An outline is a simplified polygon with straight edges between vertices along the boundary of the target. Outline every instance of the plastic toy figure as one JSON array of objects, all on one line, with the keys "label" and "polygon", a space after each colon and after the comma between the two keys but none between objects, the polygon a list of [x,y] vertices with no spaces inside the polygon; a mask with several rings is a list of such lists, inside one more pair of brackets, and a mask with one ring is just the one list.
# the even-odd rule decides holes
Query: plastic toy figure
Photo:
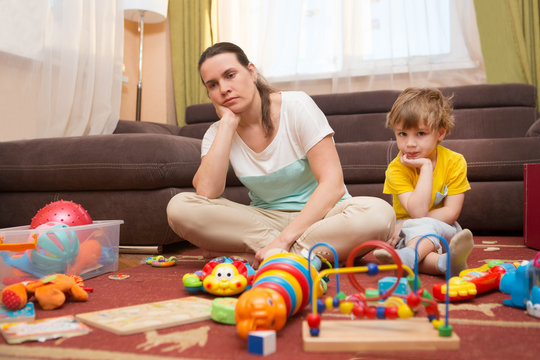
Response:
[{"label": "plastic toy figure", "polygon": [[540,251],[536,256],[534,260],[522,262],[517,268],[515,272],[504,274],[501,279],[499,288],[501,292],[511,295],[510,298],[503,300],[503,305],[526,309],[529,315],[540,318]]},{"label": "plastic toy figure", "polygon": [[192,292],[206,291],[211,294],[221,296],[226,296],[237,295],[250,288],[255,272],[251,266],[245,259],[238,257],[219,257],[212,260],[205,265],[202,271],[198,271],[194,273],[189,273],[184,275],[182,281],[187,291]]},{"label": "plastic toy figure", "polygon": [[[272,330],[279,331],[285,326],[287,318],[295,314],[309,302],[311,290],[309,284],[310,273],[308,269],[311,268],[311,280],[316,282],[317,272],[313,266],[309,264],[306,258],[292,253],[281,253],[269,257],[262,263],[257,272],[252,289],[244,293],[239,297],[235,312],[237,331],[242,338],[247,339],[249,331],[258,330]],[[323,288],[318,285],[316,289],[317,297],[323,294]]]},{"label": "plastic toy figure", "polygon": [[[450,301],[456,301],[472,299],[478,295],[493,290],[498,289],[500,280],[503,274],[516,271],[517,264],[506,263],[499,260],[493,260],[480,267],[461,271],[459,276],[450,278],[449,283],[449,293]],[[433,295],[437,300],[444,301],[447,289],[446,284],[442,283],[433,285]]]}]

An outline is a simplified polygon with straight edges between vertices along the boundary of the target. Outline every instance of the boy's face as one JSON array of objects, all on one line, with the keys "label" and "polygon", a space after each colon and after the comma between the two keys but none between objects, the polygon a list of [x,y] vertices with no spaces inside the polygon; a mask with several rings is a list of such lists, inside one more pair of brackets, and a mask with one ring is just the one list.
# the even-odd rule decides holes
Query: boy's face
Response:
[{"label": "boy's face", "polygon": [[417,127],[413,127],[406,129],[402,128],[402,124],[398,124],[394,129],[397,145],[400,151],[410,160],[422,158],[427,158],[433,161],[436,159],[436,148],[439,142],[443,140],[446,134],[446,130],[443,129],[438,131],[430,129],[426,124],[422,124]]}]

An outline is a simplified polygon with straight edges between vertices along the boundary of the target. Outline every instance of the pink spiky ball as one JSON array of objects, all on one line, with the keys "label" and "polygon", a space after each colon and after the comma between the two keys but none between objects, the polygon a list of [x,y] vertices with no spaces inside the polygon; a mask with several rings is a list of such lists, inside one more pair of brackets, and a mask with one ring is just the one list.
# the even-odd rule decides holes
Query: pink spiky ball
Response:
[{"label": "pink spiky ball", "polygon": [[89,214],[80,204],[70,201],[59,200],[49,204],[40,209],[32,219],[30,226],[30,230],[49,222],[59,222],[69,226],[75,226],[92,224],[93,222]]}]

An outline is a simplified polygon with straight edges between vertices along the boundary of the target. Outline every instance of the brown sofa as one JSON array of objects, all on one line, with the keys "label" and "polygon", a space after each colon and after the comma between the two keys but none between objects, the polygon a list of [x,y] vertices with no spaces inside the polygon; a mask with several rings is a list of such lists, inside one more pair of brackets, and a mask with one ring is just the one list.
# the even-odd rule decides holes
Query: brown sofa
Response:
[{"label": "brown sofa", "polygon": [[[181,127],[146,122],[120,121],[113,135],[12,141],[0,143],[0,228],[29,224],[36,211],[49,202],[60,199],[72,200],[83,205],[95,220],[122,219],[120,244],[126,246],[163,246],[180,240],[168,227],[165,210],[169,199],[180,191],[193,191],[191,181],[200,161],[200,139],[211,122],[218,120],[210,103],[187,107],[186,116],[187,126]],[[540,121],[536,105],[536,90],[534,86],[520,84],[466,86],[441,88],[444,93],[453,96],[456,127],[442,144],[463,154],[468,162],[468,175],[472,188],[467,194],[460,223],[477,234],[521,234],[523,227],[523,163],[540,163]],[[321,95],[312,97],[326,115],[335,132],[335,141],[341,159],[346,184],[351,194],[383,197],[382,188],[386,166],[398,152],[392,132],[384,127],[385,116],[399,93],[393,90]],[[231,173],[224,194],[228,198],[245,203],[249,202],[246,190]]]}]

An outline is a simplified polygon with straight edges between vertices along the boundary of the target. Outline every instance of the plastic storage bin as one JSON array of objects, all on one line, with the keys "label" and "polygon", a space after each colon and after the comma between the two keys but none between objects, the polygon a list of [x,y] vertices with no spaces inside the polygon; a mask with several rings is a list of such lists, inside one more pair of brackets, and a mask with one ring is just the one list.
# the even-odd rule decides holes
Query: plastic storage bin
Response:
[{"label": "plastic storage bin", "polygon": [[85,280],[105,273],[117,271],[118,267],[119,232],[124,220],[107,220],[105,221],[94,221],[93,224],[72,227],[57,223],[35,229],[24,226],[0,229],[0,266],[1,288],[10,284],[26,280],[39,278],[51,274],[59,273],[79,275]]}]

